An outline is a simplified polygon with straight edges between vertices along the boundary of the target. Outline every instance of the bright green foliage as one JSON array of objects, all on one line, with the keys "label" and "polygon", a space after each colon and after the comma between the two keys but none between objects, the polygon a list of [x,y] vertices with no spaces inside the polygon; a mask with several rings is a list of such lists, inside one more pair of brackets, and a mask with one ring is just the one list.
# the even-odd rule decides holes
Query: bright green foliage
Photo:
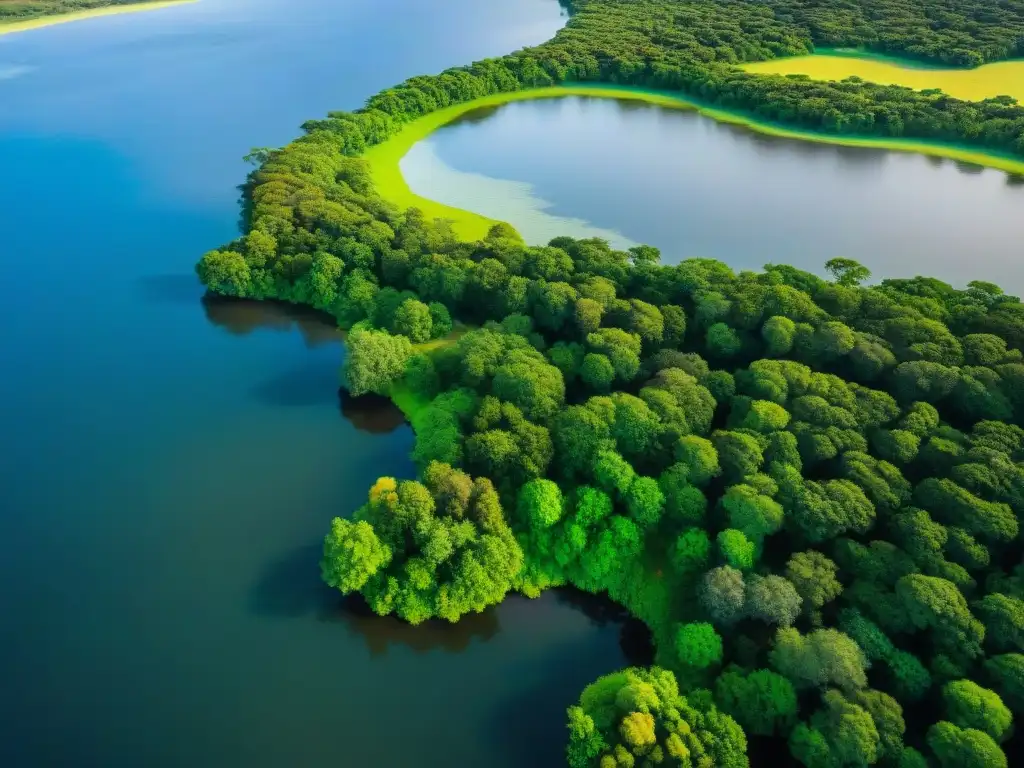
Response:
[{"label": "bright green foliage", "polygon": [[720,473],[719,455],[715,444],[711,441],[704,438],[692,435],[681,437],[674,447],[676,460],[686,469],[686,478],[692,485],[703,486]]},{"label": "bright green foliage", "polygon": [[727,513],[730,526],[740,531],[753,542],[760,542],[763,538],[776,532],[782,525],[784,513],[782,507],[769,496],[759,493],[757,489],[749,484],[732,485],[721,498],[721,506]]},{"label": "bright green foliage", "polygon": [[734,426],[739,429],[745,429],[757,432],[768,433],[784,429],[790,420],[790,414],[778,404],[765,400],[744,401],[743,409],[737,409],[735,403],[739,398],[734,398],[734,416],[742,411],[742,416],[735,420]]},{"label": "bright green foliage", "polygon": [[710,623],[691,623],[678,626],[675,635],[675,649],[682,664],[699,669],[704,669],[720,662],[723,651],[721,638]]},{"label": "bright green foliage", "polygon": [[604,354],[588,353],[584,357],[579,369],[580,378],[587,387],[595,392],[604,393],[609,391],[615,376],[615,370],[610,360]]},{"label": "bright green foliage", "polygon": [[727,529],[720,532],[716,538],[719,555],[722,560],[731,567],[741,570],[747,570],[753,567],[755,559],[755,547],[742,532],[734,529]]},{"label": "bright green foliage", "polygon": [[404,374],[406,364],[412,353],[411,343],[405,336],[393,336],[384,331],[378,331],[361,328],[354,328],[347,338],[347,353],[342,370],[343,380],[351,395],[357,396],[370,392],[381,394],[387,394],[391,385]]},{"label": "bright green foliage", "polygon": [[593,474],[601,488],[610,494],[616,493],[623,498],[629,490],[636,478],[635,469],[619,454],[610,450],[598,452],[593,470]]},{"label": "bright green foliage", "polygon": [[665,497],[660,488],[657,481],[648,477],[636,477],[630,484],[624,495],[627,508],[630,515],[641,527],[650,527],[659,521],[663,512]]},{"label": "bright green foliage", "polygon": [[708,328],[706,338],[707,351],[713,358],[728,358],[737,354],[742,347],[742,343],[735,330],[724,323],[716,323]]},{"label": "bright green foliage", "polygon": [[970,729],[962,729],[951,723],[943,721],[935,724],[928,731],[927,742],[938,763],[941,768],[1007,768],[1007,757],[989,735],[981,731]]},{"label": "bright green foliage", "polygon": [[250,294],[252,278],[249,265],[241,254],[231,251],[220,251],[214,250],[205,254],[196,267],[196,271],[203,284],[213,291],[222,295],[238,297],[246,297]]},{"label": "bright green foliage", "polygon": [[[802,54],[824,47],[849,47],[967,66],[1020,54],[1024,15],[1018,0],[894,3],[837,0],[701,3],[684,0],[574,0],[564,31],[542,46],[408,81],[371,98],[364,109],[306,122],[302,139],[278,150],[260,150],[246,185],[243,236],[200,260],[196,272],[214,294],[299,303],[329,312],[350,331],[344,376],[351,393],[393,393],[411,414],[420,482],[380,481],[353,520],[335,522],[325,543],[324,579],[342,591],[360,590],[374,609],[416,622],[435,616],[451,620],[496,602],[513,586],[530,595],[562,583],[609,595],[650,626],[659,657],[680,665],[687,686],[704,685],[753,732],[789,739],[793,755],[811,767],[878,765],[922,768],[922,756],[901,743],[924,744],[924,723],[911,716],[906,735],[900,707],[937,713],[941,687],[983,683],[993,690],[931,730],[929,759],[941,766],[999,765],[1003,757],[983,728],[1004,737],[1005,711],[990,705],[993,695],[1024,713],[1024,587],[1019,526],[1024,497],[1024,304],[987,281],[956,288],[933,278],[889,279],[868,287],[863,266],[843,258],[825,264],[834,281],[782,264],[742,272],[710,259],[665,260],[649,245],[619,250],[601,239],[561,237],[531,247],[508,225],[498,224],[476,243],[459,240],[450,224],[386,203],[360,155],[424,115],[487,95],[576,80],[671,90],[808,130],[952,142],[1011,153],[1023,151],[1024,109],[1003,98],[972,104],[940,95],[852,80],[834,83],[743,73],[733,63]],[[692,768],[745,764],[738,728],[711,709],[708,692],[634,697],[638,687],[613,674],[611,687],[637,699],[598,719],[586,702],[569,713],[572,765],[682,765]],[[678,661],[676,628],[712,621],[726,640],[722,655],[746,666],[715,676],[717,660],[700,669]],[[687,628],[687,645],[715,633]],[[410,343],[448,337],[413,354]],[[963,728],[977,712],[999,717]],[[867,660],[879,690],[866,690]]]},{"label": "bright green foliage", "polygon": [[331,525],[331,531],[325,538],[321,568],[323,579],[328,585],[346,594],[362,589],[368,580],[391,560],[391,551],[376,535],[371,525],[364,521],[355,522],[335,517]]},{"label": "bright green foliage", "polygon": [[[356,525],[349,528],[334,523],[325,545],[324,576],[330,583],[349,592],[356,584],[375,612],[385,615],[393,612],[414,624],[435,616],[452,621],[471,611],[478,612],[504,598],[523,563],[523,555],[504,518],[498,497],[488,479],[472,480],[462,472],[435,462],[426,468],[422,483],[381,478],[370,490],[368,503],[355,513]],[[356,544],[344,543],[352,540],[357,525],[359,530]]]},{"label": "bright green foliage", "polygon": [[414,342],[425,342],[432,337],[433,320],[430,309],[426,304],[411,298],[407,298],[399,305],[395,312],[392,327],[394,333],[404,335]]},{"label": "bright green foliage", "polygon": [[755,735],[768,736],[786,733],[795,721],[798,705],[795,689],[788,679],[770,670],[762,669],[745,675],[735,668],[729,668],[718,678],[715,688],[715,698],[720,708],[735,718],[746,731]]},{"label": "bright green foliage", "polygon": [[705,570],[710,560],[711,552],[711,543],[707,533],[703,529],[692,527],[684,530],[676,539],[671,550],[671,560],[677,571],[682,574],[695,574]]},{"label": "bright green foliage", "polygon": [[1002,740],[1007,733],[1012,723],[1012,714],[996,693],[980,686],[970,680],[958,680],[947,683],[942,690],[946,719],[959,727],[983,731],[997,741]]},{"label": "bright green foliage", "polygon": [[742,730],[733,719],[721,712],[705,697],[694,697],[691,701],[680,695],[676,681],[671,672],[654,667],[649,669],[630,668],[602,677],[584,689],[578,706],[569,707],[570,741],[567,754],[571,768],[611,765],[640,765],[646,760],[682,765],[704,765],[725,768],[747,768],[746,739]]},{"label": "bright green foliage", "polygon": [[561,491],[556,483],[545,479],[535,479],[526,483],[521,487],[518,495],[517,512],[521,520],[534,529],[541,530],[549,528],[557,523],[562,517],[564,510],[564,504]]},{"label": "bright green foliage", "polygon": [[871,276],[870,270],[854,260],[846,258],[833,258],[825,263],[825,268],[833,277],[836,283],[845,286],[856,286]]},{"label": "bright green foliage", "polygon": [[792,753],[796,759],[809,768],[820,766],[867,766],[875,763],[880,756],[881,742],[879,734],[871,715],[866,709],[847,699],[837,690],[827,690],[823,696],[823,706],[812,717],[809,725],[794,731],[790,741]]},{"label": "bright green foliage", "polygon": [[796,330],[795,324],[791,319],[784,316],[774,316],[766,320],[761,330],[761,334],[766,346],[765,354],[770,357],[778,357],[786,354],[792,349]]},{"label": "bright green foliage", "polygon": [[1024,651],[1024,601],[1017,598],[997,593],[993,593],[986,596],[974,605],[974,612],[984,624],[986,641],[998,650]]}]

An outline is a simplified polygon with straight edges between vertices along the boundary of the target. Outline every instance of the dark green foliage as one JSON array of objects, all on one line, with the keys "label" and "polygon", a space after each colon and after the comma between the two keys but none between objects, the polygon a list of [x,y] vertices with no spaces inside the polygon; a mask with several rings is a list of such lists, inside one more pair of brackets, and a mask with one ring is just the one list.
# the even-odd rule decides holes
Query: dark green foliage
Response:
[{"label": "dark green foliage", "polygon": [[734,667],[725,671],[716,681],[715,696],[720,708],[736,719],[747,731],[756,735],[767,736],[786,733],[794,722],[798,709],[797,696],[792,684],[788,679],[767,669],[758,670],[745,675]]}]

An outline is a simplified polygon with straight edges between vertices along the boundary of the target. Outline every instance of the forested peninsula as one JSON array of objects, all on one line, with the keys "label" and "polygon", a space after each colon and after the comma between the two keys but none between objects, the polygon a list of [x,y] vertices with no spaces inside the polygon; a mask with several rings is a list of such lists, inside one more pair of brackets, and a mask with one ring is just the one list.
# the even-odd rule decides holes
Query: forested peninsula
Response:
[{"label": "forested peninsula", "polygon": [[320,565],[327,584],[414,624],[436,616],[451,621],[501,601],[511,589],[532,595],[559,584],[608,595],[651,628],[658,666],[614,671],[588,686],[567,713],[569,766],[734,766],[794,762],[810,767],[1007,768],[1016,715],[1024,714],[1024,355],[1024,303],[982,279],[960,290],[928,276],[869,283],[868,269],[845,258],[826,263],[827,279],[778,263],[740,274],[717,260],[679,259],[646,245],[619,252],[602,240],[560,237],[534,247],[503,223],[473,242],[458,237],[449,223],[395,207],[380,196],[362,154],[423,114],[488,95],[571,82],[598,82],[668,90],[804,130],[951,142],[982,150],[1024,155],[1024,111],[1009,98],[967,103],[933,91],[745,73],[736,63],[812,52],[815,46],[855,47],[963,66],[1022,55],[1024,2],[817,0],[707,2],[575,0],[568,25],[550,43],[408,82],[372,97],[364,108],[305,123],[305,135],[280,150],[257,150],[243,194],[243,237],[203,256],[196,270],[209,291],[228,296],[289,301],[329,312],[348,333],[343,379],[353,397],[371,391],[394,398],[415,428],[418,480],[378,479],[353,518],[332,521]]},{"label": "forested peninsula", "polygon": [[149,10],[176,5],[193,0],[0,0],[0,35],[11,32],[32,29],[62,22],[140,10]]}]

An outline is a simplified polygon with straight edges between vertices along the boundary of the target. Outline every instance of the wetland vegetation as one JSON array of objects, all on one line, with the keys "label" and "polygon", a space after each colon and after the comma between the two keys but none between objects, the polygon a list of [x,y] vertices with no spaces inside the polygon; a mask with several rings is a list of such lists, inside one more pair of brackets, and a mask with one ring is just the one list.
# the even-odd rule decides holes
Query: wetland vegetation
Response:
[{"label": "wetland vegetation", "polygon": [[618,250],[601,240],[560,237],[529,247],[509,225],[496,224],[476,238],[417,208],[398,179],[381,175],[398,151],[374,164],[373,150],[426,118],[485,98],[582,81],[673,92],[749,118],[821,133],[952,143],[983,153],[1024,154],[1024,111],[1009,97],[969,103],[944,94],[859,81],[833,83],[744,72],[737,63],[813,52],[815,45],[855,46],[962,67],[1019,55],[1024,4],[959,0],[914,4],[804,0],[710,3],[663,0],[576,0],[568,26],[547,44],[408,81],[371,98],[363,109],[305,123],[305,135],[283,149],[258,149],[244,192],[245,235],[203,256],[196,270],[209,291],[229,296],[290,301],[329,312],[349,331],[343,376],[350,393],[392,396],[415,429],[417,480],[378,479],[353,518],[335,518],[323,544],[323,581],[411,624],[477,614],[515,590],[532,597],[561,584],[608,595],[649,627],[658,666],[612,672],[586,687],[567,715],[570,766],[741,766],[787,754],[809,768],[873,765],[1004,768],[1024,699],[1024,551],[1018,523],[1024,507],[1024,304],[989,281],[977,279],[961,290],[927,276],[868,283],[870,271],[854,260],[831,259],[825,278],[781,263],[738,273],[719,260],[691,259],[667,266],[650,245]]},{"label": "wetland vegetation", "polygon": [[169,7],[196,0],[0,0],[0,35],[11,32],[28,30],[63,22],[89,18],[97,16]]}]

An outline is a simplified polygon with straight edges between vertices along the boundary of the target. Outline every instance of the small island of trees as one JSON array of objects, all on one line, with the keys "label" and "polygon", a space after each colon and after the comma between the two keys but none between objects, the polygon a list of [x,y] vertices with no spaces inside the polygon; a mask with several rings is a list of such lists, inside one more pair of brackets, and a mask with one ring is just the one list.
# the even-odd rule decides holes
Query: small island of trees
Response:
[{"label": "small island of trees", "polygon": [[567,712],[569,766],[746,767],[756,749],[789,757],[808,768],[879,765],[903,768],[1006,768],[1014,716],[1024,713],[1024,388],[1024,304],[988,281],[957,289],[934,278],[891,279],[869,286],[870,273],[855,261],[837,258],[825,264],[828,279],[782,264],[739,274],[722,262],[696,258],[670,264],[650,245],[617,251],[601,240],[560,237],[533,247],[502,223],[475,243],[459,240],[447,223],[393,208],[376,193],[359,154],[420,114],[487,93],[585,79],[694,90],[728,105],[819,128],[954,139],[1019,153],[1024,111],[1001,99],[979,104],[859,82],[836,84],[743,74],[732,62],[809,51],[814,44],[857,45],[965,65],[1020,54],[1024,5],[956,0],[913,4],[792,0],[710,3],[663,0],[578,0],[567,29],[543,46],[411,81],[373,97],[364,109],[306,123],[306,135],[283,149],[259,152],[244,193],[245,236],[204,256],[196,269],[209,291],[229,296],[290,301],[330,312],[349,333],[343,378],[351,392],[389,395],[404,409],[416,433],[417,481],[380,478],[352,519],[334,519],[324,542],[323,579],[343,593],[360,593],[376,613],[418,622],[481,611],[515,590],[531,596],[559,584],[608,595],[651,628],[657,666],[614,671],[590,684]]}]

